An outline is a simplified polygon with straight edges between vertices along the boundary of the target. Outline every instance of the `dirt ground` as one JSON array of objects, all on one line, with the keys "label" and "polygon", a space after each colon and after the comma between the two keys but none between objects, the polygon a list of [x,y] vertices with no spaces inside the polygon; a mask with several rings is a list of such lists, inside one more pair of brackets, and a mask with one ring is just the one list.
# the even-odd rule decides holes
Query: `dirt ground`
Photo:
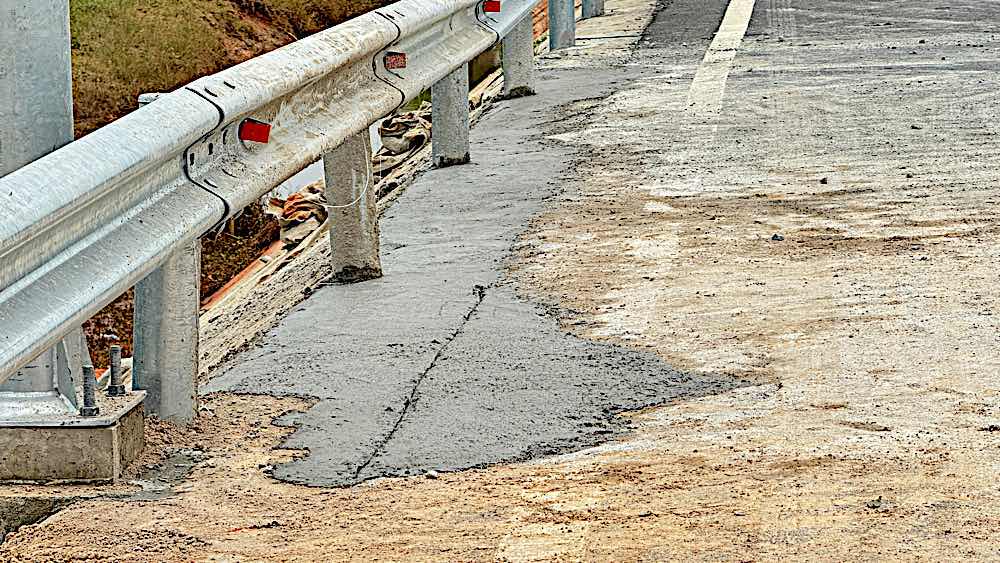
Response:
[{"label": "dirt ground", "polygon": [[[347,489],[311,489],[268,478],[268,466],[302,453],[274,449],[287,430],[269,424],[280,412],[304,408],[304,402],[211,396],[195,434],[208,453],[173,495],[158,501],[88,500],[13,535],[0,549],[1,561],[122,560],[138,561],[529,560],[998,560],[1000,429],[997,275],[996,127],[981,105],[996,89],[981,70],[984,42],[995,52],[998,44],[982,30],[998,15],[980,3],[954,2],[946,20],[930,1],[854,3],[811,0],[761,0],[721,98],[719,74],[702,62],[706,45],[648,37],[645,78],[607,100],[583,100],[565,114],[590,116],[574,124],[554,115],[551,137],[586,149],[564,197],[523,236],[510,270],[524,295],[559,306],[565,328],[579,335],[653,351],[680,369],[737,374],[759,384],[630,415],[638,429],[626,439],[582,452],[525,463],[423,478],[381,480]],[[883,41],[871,42],[869,22],[893,21]],[[860,73],[858,59],[869,68],[895,67],[895,71]],[[831,21],[840,23],[838,38],[827,36]]]}]

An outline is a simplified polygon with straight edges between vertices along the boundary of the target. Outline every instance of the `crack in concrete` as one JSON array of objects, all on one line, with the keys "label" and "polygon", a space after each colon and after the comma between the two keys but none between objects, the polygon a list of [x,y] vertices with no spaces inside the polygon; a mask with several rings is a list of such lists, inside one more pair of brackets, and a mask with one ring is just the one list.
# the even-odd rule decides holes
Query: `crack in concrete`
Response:
[{"label": "crack in concrete", "polygon": [[373,452],[357,469],[354,473],[354,480],[359,482],[361,473],[370,466],[391,440],[404,420],[411,407],[417,401],[417,393],[421,384],[428,375],[436,366],[443,353],[455,340],[461,334],[463,330],[485,299],[487,291],[493,284],[487,286],[477,285],[473,286],[473,293],[476,297],[476,301],[463,317],[456,328],[446,339],[427,366],[418,376],[409,394],[405,400],[400,415],[382,440],[373,448]]}]

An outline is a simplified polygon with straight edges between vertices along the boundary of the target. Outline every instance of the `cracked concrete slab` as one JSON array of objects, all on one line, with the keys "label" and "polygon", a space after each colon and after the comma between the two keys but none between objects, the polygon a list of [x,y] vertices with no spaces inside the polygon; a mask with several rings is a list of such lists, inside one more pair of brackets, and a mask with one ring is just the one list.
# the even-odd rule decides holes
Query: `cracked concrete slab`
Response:
[{"label": "cracked concrete slab", "polygon": [[[472,133],[473,164],[428,172],[411,186],[382,221],[384,278],[356,285],[323,287],[203,390],[318,397],[320,402],[307,412],[285,417],[279,422],[298,427],[285,445],[309,451],[303,459],[278,467],[274,476],[292,482],[323,486],[347,485],[377,477],[411,475],[433,470],[456,470],[587,446],[608,438],[625,424],[612,413],[665,402],[680,396],[702,396],[740,384],[730,378],[679,374],[653,355],[585,341],[565,334],[541,306],[521,301],[503,277],[503,267],[518,234],[557,191],[577,155],[566,145],[546,139],[578,101],[608,96],[634,72],[621,67],[606,66],[594,69],[540,68],[537,96],[498,104]],[[476,287],[489,288],[480,306]]]}]

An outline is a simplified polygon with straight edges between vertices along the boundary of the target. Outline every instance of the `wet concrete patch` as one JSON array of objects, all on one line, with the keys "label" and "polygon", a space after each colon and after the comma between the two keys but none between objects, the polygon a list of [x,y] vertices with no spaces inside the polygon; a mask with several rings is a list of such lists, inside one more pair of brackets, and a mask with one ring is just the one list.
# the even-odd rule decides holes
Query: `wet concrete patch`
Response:
[{"label": "wet concrete patch", "polygon": [[205,460],[207,455],[204,451],[197,449],[179,449],[169,454],[161,463],[147,466],[141,476],[129,483],[141,487],[141,491],[127,497],[127,500],[145,501],[162,499],[174,495],[174,487],[185,480],[197,464]]},{"label": "wet concrete patch", "polygon": [[608,440],[626,429],[626,421],[616,413],[725,391],[742,383],[729,378],[679,373],[651,354],[587,341],[564,333],[542,307],[519,300],[508,285],[491,290],[465,327],[443,353],[438,364],[421,383],[405,417],[386,444],[375,453],[370,464],[356,476],[360,480],[378,477],[415,475],[432,470],[451,471],[575,450]]},{"label": "wet concrete patch", "polygon": [[625,427],[617,412],[725,390],[742,383],[729,379],[679,374],[653,355],[585,341],[566,334],[543,307],[520,300],[503,276],[512,245],[531,219],[561,192],[562,181],[573,174],[573,160],[584,157],[571,146],[547,138],[573,118],[573,113],[621,88],[640,70],[609,67],[580,70],[541,69],[537,96],[499,103],[472,133],[473,163],[424,174],[397,202],[382,222],[384,278],[356,285],[324,287],[268,333],[257,348],[246,353],[202,391],[307,396],[320,400],[311,410],[282,417],[278,422],[298,428],[283,446],[308,451],[307,457],[274,468],[275,478],[315,486],[344,486],[379,477],[418,474],[433,470],[456,470],[582,448],[610,438]]}]

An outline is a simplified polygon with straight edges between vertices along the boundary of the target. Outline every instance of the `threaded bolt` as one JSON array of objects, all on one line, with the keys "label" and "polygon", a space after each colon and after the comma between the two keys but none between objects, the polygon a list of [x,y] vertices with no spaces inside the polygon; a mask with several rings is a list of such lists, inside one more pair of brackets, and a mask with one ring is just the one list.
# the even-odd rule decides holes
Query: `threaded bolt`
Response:
[{"label": "threaded bolt", "polygon": [[99,413],[99,409],[96,405],[96,396],[95,398],[96,382],[95,371],[93,365],[85,365],[83,368],[83,399],[84,405],[80,410],[80,416],[85,417],[96,417]]},{"label": "threaded bolt", "polygon": [[114,345],[110,347],[110,369],[109,384],[107,388],[107,395],[110,397],[120,397],[126,395],[125,387],[122,382],[122,375],[121,364],[122,348],[118,345]]}]

